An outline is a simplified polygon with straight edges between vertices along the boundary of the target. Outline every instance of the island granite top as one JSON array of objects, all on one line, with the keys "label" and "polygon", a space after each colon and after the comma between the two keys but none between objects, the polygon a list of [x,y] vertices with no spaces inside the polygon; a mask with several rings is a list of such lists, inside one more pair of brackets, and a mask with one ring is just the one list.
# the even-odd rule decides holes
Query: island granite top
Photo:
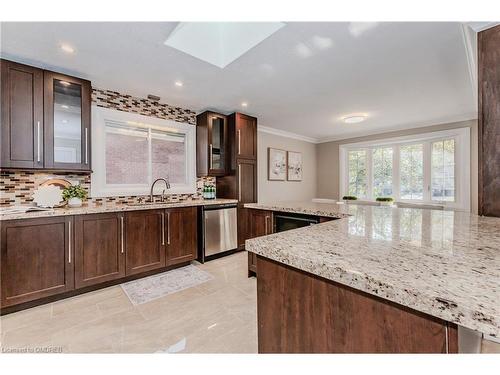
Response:
[{"label": "island granite top", "polygon": [[319,203],[284,203],[281,209],[277,203],[273,205],[248,205],[244,207],[290,212],[313,214],[312,207],[317,215],[334,217],[335,213],[350,216],[320,224],[247,240],[245,249],[256,254],[422,312],[495,337],[500,337],[500,218],[483,217],[462,212],[407,208],[379,207],[359,205],[343,205]]},{"label": "island granite top", "polygon": [[0,208],[0,221],[11,220],[35,218],[73,215],[94,214],[109,212],[136,211],[139,210],[160,209],[181,207],[204,206],[223,204],[235,204],[239,201],[232,199],[212,199],[208,200],[200,199],[186,199],[188,200],[170,201],[162,203],[135,205],[129,205],[122,203],[108,203],[96,204],[98,203],[85,204],[81,207],[75,208],[56,208],[46,211],[40,211],[21,213],[16,213],[12,214],[8,213],[2,214]]}]

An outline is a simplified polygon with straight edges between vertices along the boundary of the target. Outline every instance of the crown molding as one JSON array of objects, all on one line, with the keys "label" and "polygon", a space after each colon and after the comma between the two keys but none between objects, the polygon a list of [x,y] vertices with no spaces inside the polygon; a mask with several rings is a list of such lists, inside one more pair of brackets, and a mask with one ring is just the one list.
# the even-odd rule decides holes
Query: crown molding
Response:
[{"label": "crown molding", "polygon": [[316,138],[304,136],[299,134],[282,130],[260,125],[258,125],[258,131],[265,133],[279,136],[293,139],[307,142],[315,144],[320,143],[320,140]]}]

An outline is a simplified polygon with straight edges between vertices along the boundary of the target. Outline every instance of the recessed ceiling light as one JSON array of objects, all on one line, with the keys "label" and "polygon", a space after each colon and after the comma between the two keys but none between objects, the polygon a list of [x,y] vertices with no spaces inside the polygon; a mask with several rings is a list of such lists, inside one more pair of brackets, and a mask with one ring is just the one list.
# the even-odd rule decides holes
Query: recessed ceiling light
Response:
[{"label": "recessed ceiling light", "polygon": [[71,46],[67,44],[62,44],[60,47],[64,52],[69,53],[74,53],[75,51],[75,49]]},{"label": "recessed ceiling light", "polygon": [[241,105],[243,107],[247,107],[248,105],[248,103],[246,102],[242,102]]},{"label": "recessed ceiling light", "polygon": [[346,116],[341,119],[346,123],[350,124],[359,123],[365,121],[367,116],[365,115],[349,115],[351,116]]},{"label": "recessed ceiling light", "polygon": [[183,82],[179,81],[176,81],[175,84],[175,86],[180,87],[184,86],[183,85]]}]

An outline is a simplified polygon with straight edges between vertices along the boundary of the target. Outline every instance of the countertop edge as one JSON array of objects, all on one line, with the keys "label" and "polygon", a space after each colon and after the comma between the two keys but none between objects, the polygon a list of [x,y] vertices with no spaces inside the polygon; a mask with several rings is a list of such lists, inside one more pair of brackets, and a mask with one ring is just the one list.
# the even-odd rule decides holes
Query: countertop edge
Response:
[{"label": "countertop edge", "polygon": [[[255,254],[302,271],[309,273],[354,289],[389,301],[414,310],[482,333],[494,337],[500,337],[500,327],[495,327],[491,325],[483,323],[477,319],[473,319],[474,316],[488,320],[481,312],[472,311],[466,307],[457,305],[451,306],[446,303],[446,299],[435,296],[428,296],[414,290],[401,290],[387,284],[386,282],[378,281],[366,273],[358,274],[351,273],[344,269],[337,269],[327,265],[314,262],[309,259],[286,254],[279,258],[259,249],[257,244],[253,244],[253,239],[248,239],[245,244],[246,250]],[[382,287],[394,293],[382,294],[379,292]],[[377,286],[372,288],[366,284],[372,284]],[[464,323],[460,318],[466,318],[469,317]],[[318,225],[329,225],[327,223]],[[421,300],[417,303],[416,299]]]},{"label": "countertop edge", "polygon": [[254,203],[248,203],[244,204],[244,208],[262,210],[272,211],[279,212],[287,212],[292,213],[309,215],[316,216],[327,217],[339,219],[347,217],[351,215],[347,214],[338,212],[332,212],[313,209],[307,208],[295,208],[275,205],[270,205]]},{"label": "countertop edge", "polygon": [[130,206],[126,204],[104,204],[100,205],[84,206],[76,208],[65,208],[55,209],[48,211],[38,211],[23,213],[8,214],[0,215],[0,222],[4,221],[54,217],[80,215],[84,215],[104,213],[150,210],[157,209],[164,209],[184,207],[191,207],[208,206],[222,204],[237,204],[239,200],[233,199],[216,199],[214,200],[190,200],[166,203],[160,203],[152,205],[136,206]]}]

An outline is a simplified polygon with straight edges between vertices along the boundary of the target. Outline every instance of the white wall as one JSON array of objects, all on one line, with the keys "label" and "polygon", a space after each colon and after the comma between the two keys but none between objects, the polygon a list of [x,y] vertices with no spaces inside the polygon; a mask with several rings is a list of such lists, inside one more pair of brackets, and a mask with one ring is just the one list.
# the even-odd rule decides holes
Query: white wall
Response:
[{"label": "white wall", "polygon": [[[290,201],[309,201],[315,197],[317,181],[316,168],[317,164],[316,159],[316,145],[312,143],[258,131],[258,202],[265,202]],[[268,147],[276,148],[291,151],[301,152],[303,161],[303,178],[301,182],[289,181],[269,181],[267,173],[268,157]]]}]

